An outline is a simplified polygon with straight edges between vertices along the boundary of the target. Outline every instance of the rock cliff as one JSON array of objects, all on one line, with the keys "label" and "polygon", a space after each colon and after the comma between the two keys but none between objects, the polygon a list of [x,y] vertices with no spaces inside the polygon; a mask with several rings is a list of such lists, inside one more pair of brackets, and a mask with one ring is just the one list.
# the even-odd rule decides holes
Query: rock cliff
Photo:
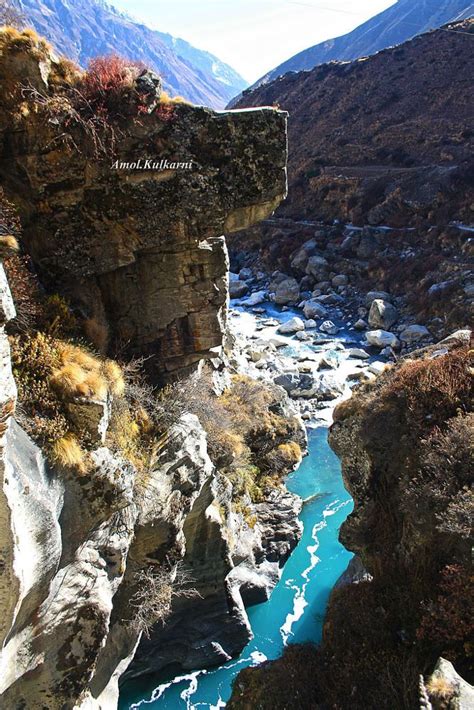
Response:
[{"label": "rock cliff", "polygon": [[[286,114],[269,109],[221,113],[180,103],[138,112],[124,101],[115,120],[101,134],[90,121],[83,123],[57,79],[62,66],[33,36],[20,52],[14,43],[7,44],[0,61],[0,77],[4,79],[0,126],[3,148],[0,158],[0,179],[19,208],[23,219],[25,243],[46,284],[68,296],[73,305],[102,331],[109,331],[110,343],[147,357],[156,377],[185,370],[219,350],[225,326],[227,255],[222,235],[249,226],[272,212],[286,194]],[[16,82],[21,88],[13,98],[7,89]]]},{"label": "rock cliff", "polygon": [[[227,303],[227,257],[223,233],[243,228],[268,215],[286,194],[286,116],[271,109],[219,114],[203,108],[160,101],[159,79],[146,71],[121,96],[123,104],[111,121],[81,113],[73,101],[83,76],[55,56],[34,33],[0,32],[0,79],[1,180],[22,216],[24,256],[14,255],[20,231],[10,206],[0,194],[0,258],[9,255],[7,269],[21,318],[17,318],[4,270],[0,266],[0,488],[1,704],[11,709],[108,709],[116,707],[119,680],[130,665],[129,676],[155,671],[174,663],[186,668],[214,665],[238,653],[251,637],[245,606],[267,596],[279,577],[279,570],[298,540],[300,501],[284,489],[280,478],[300,461],[305,438],[302,422],[283,391],[240,378],[234,383],[225,367],[223,348]],[[151,383],[180,375],[216,354],[223,354],[209,383],[200,375],[159,393]],[[192,162],[192,169],[115,169],[112,164],[157,157],[172,162]],[[290,454],[281,459],[281,445],[291,440]],[[104,358],[111,351],[120,353],[121,363]],[[138,103],[142,86],[151,87],[144,102]],[[198,395],[191,393],[194,381],[201,383]]]}]

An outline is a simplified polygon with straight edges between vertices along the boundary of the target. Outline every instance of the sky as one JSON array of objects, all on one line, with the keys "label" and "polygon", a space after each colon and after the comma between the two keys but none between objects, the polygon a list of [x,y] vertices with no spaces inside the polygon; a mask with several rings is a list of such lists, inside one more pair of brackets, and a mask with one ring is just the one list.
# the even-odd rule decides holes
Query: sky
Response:
[{"label": "sky", "polygon": [[183,38],[198,48],[207,50],[234,68],[250,83],[298,52],[322,41],[345,33],[393,4],[396,0],[109,0],[111,4],[158,30]]}]

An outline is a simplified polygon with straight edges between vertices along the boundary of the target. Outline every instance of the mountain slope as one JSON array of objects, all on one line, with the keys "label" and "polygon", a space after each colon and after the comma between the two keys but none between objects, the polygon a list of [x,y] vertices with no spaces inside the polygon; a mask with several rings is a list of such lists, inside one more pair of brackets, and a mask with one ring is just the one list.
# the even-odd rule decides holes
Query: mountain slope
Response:
[{"label": "mountain slope", "polygon": [[163,79],[165,89],[172,95],[181,95],[195,104],[204,104],[216,108],[223,108],[230,98],[243,89],[246,83],[234,70],[209,53],[195,48],[182,40],[176,39],[167,34],[155,31],[139,23],[102,0],[17,0],[17,4],[30,24],[53,44],[59,52],[85,66],[90,58],[100,55],[115,53],[141,61],[158,71]]},{"label": "mountain slope", "polygon": [[279,104],[282,109],[289,111],[289,196],[278,212],[290,217],[330,220],[339,219],[361,223],[404,225],[421,219],[433,222],[454,219],[472,221],[472,141],[474,134],[474,114],[471,67],[474,60],[474,20],[467,20],[420,36],[402,45],[350,63],[330,63],[306,72],[290,73],[258,88],[244,97],[237,105],[243,107]]},{"label": "mountain slope", "polygon": [[417,35],[439,27],[454,20],[464,19],[474,14],[474,4],[466,0],[398,0],[395,4],[345,35],[331,39],[304,50],[283,63],[257,81],[251,88],[255,88],[263,83],[267,83],[290,71],[310,70],[318,65],[336,60],[351,60],[373,54],[385,48],[399,44]]}]

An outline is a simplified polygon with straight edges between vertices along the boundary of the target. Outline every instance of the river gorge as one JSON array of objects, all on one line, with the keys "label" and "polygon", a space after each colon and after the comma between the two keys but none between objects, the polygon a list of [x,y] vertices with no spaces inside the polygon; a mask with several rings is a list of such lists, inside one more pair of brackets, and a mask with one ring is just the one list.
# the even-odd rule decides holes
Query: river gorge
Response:
[{"label": "river gorge", "polygon": [[[338,540],[339,528],[353,507],[351,497],[344,488],[339,460],[330,448],[327,439],[327,431],[335,404],[350,395],[350,387],[363,370],[371,378],[370,367],[373,362],[381,362],[380,358],[368,352],[365,360],[362,345],[363,337],[341,317],[341,310],[334,308],[327,311],[338,335],[326,336],[310,326],[306,332],[309,340],[302,340],[291,334],[278,334],[295,318],[305,317],[301,309],[277,306],[266,300],[256,306],[240,305],[241,301],[233,301],[230,316],[230,329],[234,336],[240,356],[236,363],[239,369],[259,378],[269,377],[255,353],[266,344],[274,353],[268,361],[274,361],[278,372],[283,360],[285,369],[307,369],[312,358],[313,366],[324,355],[323,371],[334,380],[335,391],[329,400],[314,398],[298,400],[306,420],[308,436],[308,454],[300,465],[286,480],[286,488],[304,501],[300,517],[302,525],[301,539],[283,569],[282,575],[269,600],[247,609],[253,637],[238,657],[219,667],[180,673],[176,676],[164,675],[147,681],[142,678],[125,684],[121,694],[120,709],[161,708],[169,710],[224,707],[231,694],[232,683],[241,669],[279,656],[288,643],[316,642],[320,640],[325,610],[330,592],[348,566],[352,556]],[[305,413],[312,405],[319,408]]]}]

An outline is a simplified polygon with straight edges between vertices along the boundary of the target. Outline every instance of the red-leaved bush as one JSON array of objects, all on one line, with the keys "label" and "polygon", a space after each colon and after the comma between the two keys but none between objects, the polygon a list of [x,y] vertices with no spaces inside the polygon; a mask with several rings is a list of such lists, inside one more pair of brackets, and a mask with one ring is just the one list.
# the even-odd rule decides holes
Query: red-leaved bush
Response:
[{"label": "red-leaved bush", "polygon": [[114,54],[95,58],[90,61],[86,72],[77,89],[92,114],[106,118],[122,114],[124,101],[131,97],[135,80],[146,67],[143,63],[126,59],[118,55]]}]

